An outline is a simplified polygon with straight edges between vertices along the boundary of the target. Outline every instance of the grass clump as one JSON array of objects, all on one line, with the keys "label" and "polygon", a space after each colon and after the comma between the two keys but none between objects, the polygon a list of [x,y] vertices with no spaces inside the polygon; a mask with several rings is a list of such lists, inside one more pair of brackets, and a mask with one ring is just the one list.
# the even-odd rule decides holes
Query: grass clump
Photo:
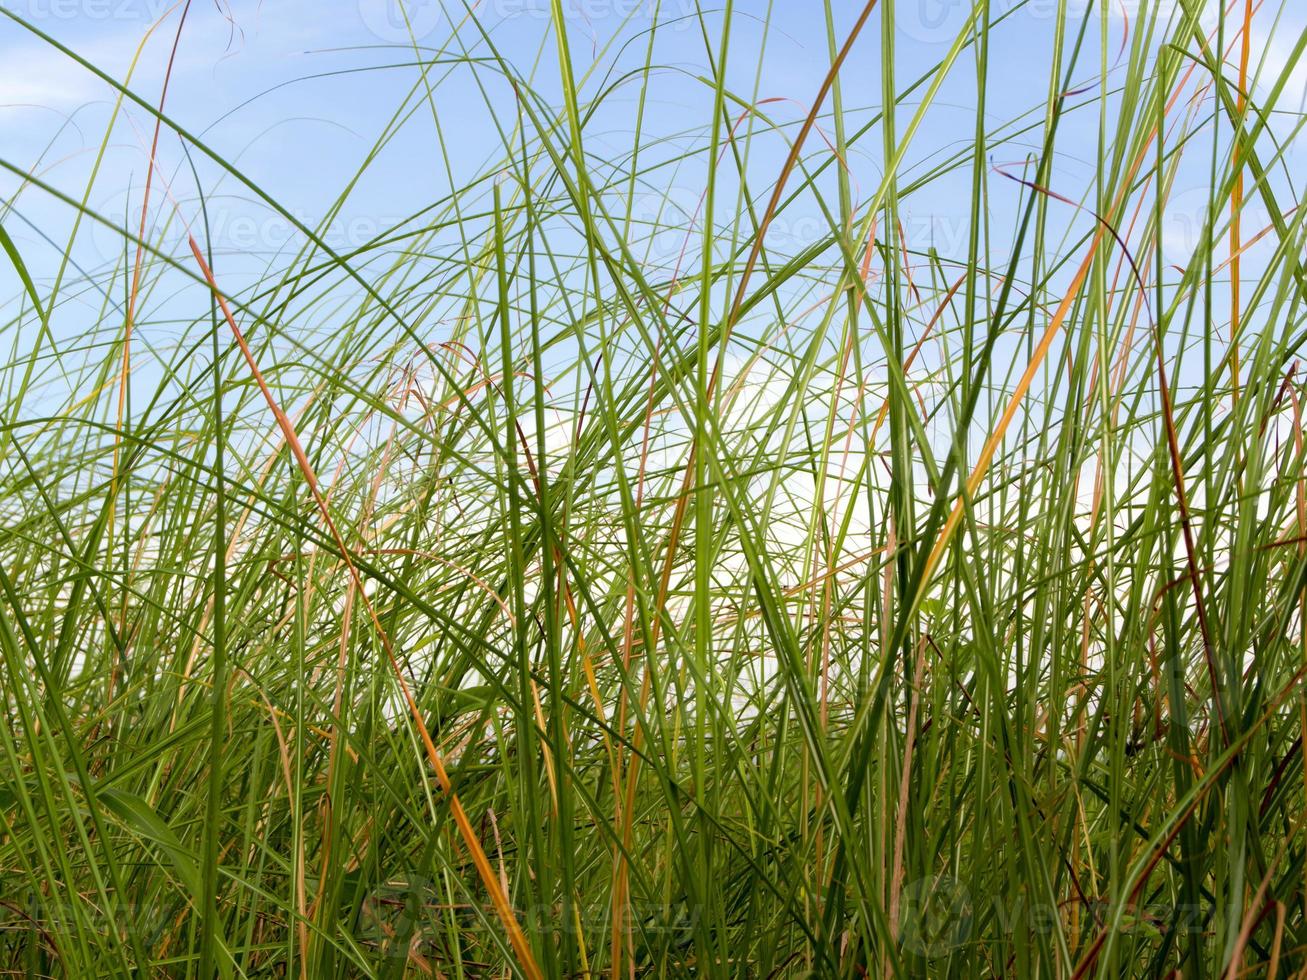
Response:
[{"label": "grass clump", "polygon": [[[1294,162],[1307,34],[1291,35],[1293,4],[1138,3],[1125,18],[1099,5],[975,4],[938,45],[913,44],[907,3],[813,4],[828,52],[811,89],[783,101],[761,66],[784,33],[770,4],[634,13],[589,36],[556,0],[528,58],[486,11],[448,7],[448,35],[345,54],[389,82],[374,141],[319,222],[300,219],[154,92],[113,76],[12,12],[8,24],[90,75],[113,102],[102,150],[133,117],[152,161],[120,214],[96,208],[101,169],[70,189],[47,160],[0,160],[12,181],[0,218],[13,281],[3,327],[0,562],[0,966],[16,976],[441,977],[1294,976],[1307,968],[1303,740],[1307,725],[1307,484],[1303,445],[1304,219]],[[449,184],[357,242],[328,234],[415,128]],[[294,231],[272,251],[226,248],[214,228],[218,187]],[[1011,38],[1041,40],[1020,104],[1008,111]],[[457,144],[472,113],[494,134],[494,152],[469,175]],[[949,213],[947,243],[919,227],[932,207]],[[59,233],[24,217],[37,204],[68,219]],[[185,38],[187,4],[156,29]],[[115,243],[98,262],[85,261],[88,237]]]}]

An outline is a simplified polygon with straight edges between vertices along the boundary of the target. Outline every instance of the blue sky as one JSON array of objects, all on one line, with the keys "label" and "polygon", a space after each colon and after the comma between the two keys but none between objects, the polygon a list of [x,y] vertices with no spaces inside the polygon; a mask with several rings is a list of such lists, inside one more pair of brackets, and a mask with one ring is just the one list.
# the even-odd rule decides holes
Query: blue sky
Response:
[{"label": "blue sky", "polygon": [[[166,110],[306,223],[316,223],[346,185],[418,78],[397,0],[195,0],[181,41]],[[489,73],[457,69],[440,78],[433,97],[445,151],[428,110],[415,112],[371,164],[328,231],[328,243],[344,246],[364,240],[450,189],[474,177],[503,153],[485,99],[505,118],[511,117],[512,93]],[[0,155],[75,197],[84,193],[114,106],[110,88],[15,22],[0,20]],[[791,123],[803,117],[829,64],[826,23],[820,2],[736,2],[727,80],[734,91],[769,100],[768,111]],[[158,98],[178,10],[164,0],[0,0],[4,6],[91,61],[150,101]],[[649,101],[645,141],[661,134],[691,146],[711,122],[711,98],[701,80],[709,61],[689,0],[664,0]],[[988,104],[994,126],[1042,107],[1046,92],[1056,0],[994,0],[991,17],[1007,17],[993,38]],[[642,64],[651,0],[564,0],[576,71],[589,74],[588,94],[607,73]],[[263,261],[299,243],[294,230],[202,160],[199,173],[221,248],[254,276]],[[546,0],[486,0],[477,13],[501,51],[555,105],[559,88]],[[87,204],[120,218],[138,209],[152,124],[149,114],[128,105],[114,124]],[[901,87],[939,59],[972,11],[966,0],[900,0],[895,6],[897,67]],[[927,116],[901,174],[907,180],[971,138],[976,100],[973,60],[964,53]],[[16,211],[5,222],[38,278],[50,277],[73,223],[73,210],[28,187],[15,201],[18,178],[5,173],[0,190]],[[946,255],[963,247],[970,178],[962,169],[905,203],[906,230],[915,245],[932,242]],[[1094,186],[1097,109],[1070,118],[1055,161],[1055,189],[1077,199]],[[456,0],[421,0],[406,7],[408,20],[423,46],[486,53]],[[880,13],[876,12],[841,77],[851,122],[862,119],[880,103]],[[1254,49],[1268,71],[1283,63],[1307,20],[1307,11],[1267,4],[1259,13]],[[587,126],[588,149],[617,159],[630,150],[636,89],[628,85]],[[702,157],[660,173],[641,193],[692,210],[705,178]],[[1181,253],[1191,246],[1209,192],[1200,169],[1176,189],[1177,215],[1167,237]],[[165,133],[158,158],[186,220],[195,214],[194,187],[178,140]],[[848,161],[856,193],[865,199],[881,177],[880,137],[873,134]],[[74,254],[89,266],[113,260],[122,242],[92,228],[81,233]],[[1110,62],[1127,24],[1137,25],[1144,0],[1114,0],[1106,15]],[[773,139],[750,160],[750,177],[762,194],[783,157],[784,145]],[[798,239],[824,230],[812,210],[797,209],[776,232]],[[991,203],[998,231],[1020,188],[995,178]],[[862,4],[838,0],[836,34],[842,38]],[[1018,159],[1036,145],[1029,139],[1009,146],[997,164]],[[18,295],[17,283],[7,267],[0,274],[7,298]],[[1300,102],[1307,76],[1300,67],[1289,90]],[[1088,0],[1067,0],[1073,21],[1084,14]],[[1086,66],[1098,63],[1096,31],[1091,33]],[[706,7],[710,32],[721,24],[721,11]],[[818,132],[807,148],[819,156],[824,136]],[[1287,172],[1303,158],[1297,150],[1287,158]],[[914,106],[899,110],[902,127]],[[1088,66],[1079,81],[1095,81]]]}]

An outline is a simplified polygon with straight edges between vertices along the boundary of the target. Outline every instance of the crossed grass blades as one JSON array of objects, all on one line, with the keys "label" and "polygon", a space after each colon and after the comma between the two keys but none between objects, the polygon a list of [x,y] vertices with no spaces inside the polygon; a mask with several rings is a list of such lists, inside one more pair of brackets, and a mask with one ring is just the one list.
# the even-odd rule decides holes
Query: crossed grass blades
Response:
[{"label": "crossed grass blades", "polygon": [[[1303,762],[1307,505],[1303,434],[1304,230],[1291,149],[1304,119],[1294,91],[1307,34],[1275,63],[1251,39],[1291,8],[1246,1],[1042,8],[1052,50],[1043,97],[1004,115],[989,99],[990,45],[1030,10],[978,3],[926,65],[896,57],[896,3],[824,4],[831,70],[816,91],[778,97],[762,72],[745,92],[725,84],[730,59],[772,40],[770,4],[632,13],[580,45],[563,3],[554,0],[534,63],[506,59],[488,13],[450,9],[448,35],[382,50],[394,97],[365,162],[318,225],[304,224],[168,111],[167,95],[106,74],[11,11],[8,23],[95,76],[115,106],[99,153],[132,116],[154,120],[145,180],[125,214],[97,212],[98,161],[85,187],[62,187],[42,160],[0,160],[14,180],[0,239],[16,277],[5,315],[0,560],[0,966],[16,977],[1292,976],[1307,968]],[[409,127],[427,126],[453,189],[363,241],[332,245],[326,233],[385,146]],[[251,277],[213,241],[207,187],[229,184],[296,231]],[[456,138],[441,88],[471,76],[502,145],[473,180],[455,180]],[[971,192],[951,253],[909,233],[903,214],[960,180]],[[972,128],[938,152],[914,155],[948,84],[971,85]],[[38,269],[23,208],[39,197],[70,216],[52,266]],[[1181,255],[1165,241],[1173,192],[1197,172],[1205,200]],[[660,132],[653,106],[673,71],[697,91],[680,133]],[[1092,178],[1074,187],[1056,165],[1065,130],[1089,128]],[[88,266],[78,245],[93,233],[118,241],[117,255]],[[667,31],[697,59],[695,73],[659,61]],[[180,4],[152,30],[181,38],[190,4]],[[619,100],[628,128],[594,131]],[[816,234],[784,235],[802,213]],[[848,87],[852,65],[879,85]],[[703,189],[681,208],[672,187]]]}]

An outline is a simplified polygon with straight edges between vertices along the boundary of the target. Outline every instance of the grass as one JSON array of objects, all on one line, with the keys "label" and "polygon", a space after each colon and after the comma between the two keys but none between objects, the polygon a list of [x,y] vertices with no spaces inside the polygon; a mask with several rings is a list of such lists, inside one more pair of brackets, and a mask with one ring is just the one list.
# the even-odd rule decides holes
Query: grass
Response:
[{"label": "grass", "polygon": [[[139,91],[7,9],[8,28],[81,66],[115,103],[85,183],[69,190],[47,160],[0,160],[13,188],[0,210],[10,281],[0,373],[0,705],[0,969],[26,977],[1300,976],[1307,970],[1307,781],[1307,470],[1303,434],[1307,238],[1294,159],[1307,35],[1288,32],[1292,1],[1138,3],[1125,21],[1102,5],[976,4],[926,60],[905,38],[906,3],[818,4],[831,68],[812,92],[778,92],[762,69],[779,7],[731,1],[711,10],[651,6],[583,37],[563,0],[553,0],[535,60],[509,56],[490,13],[447,5],[447,34],[355,55],[394,86],[372,146],[319,223],[307,224],[169,110],[168,93]],[[450,186],[360,243],[329,235],[387,151],[418,129]],[[148,181],[121,214],[97,211],[105,150],[131,116],[154,127]],[[271,253],[225,248],[213,224],[215,188],[238,192],[295,233]],[[1000,106],[1006,38],[1024,22],[1050,45],[1028,105]],[[471,178],[460,154],[460,113],[476,113],[500,144]],[[951,246],[939,249],[912,221],[943,198],[959,201]],[[147,58],[186,32],[187,3],[165,15]],[[69,216],[65,238],[23,217],[33,201]],[[117,242],[107,262],[83,262],[90,235]],[[672,130],[658,107],[691,92]]]}]

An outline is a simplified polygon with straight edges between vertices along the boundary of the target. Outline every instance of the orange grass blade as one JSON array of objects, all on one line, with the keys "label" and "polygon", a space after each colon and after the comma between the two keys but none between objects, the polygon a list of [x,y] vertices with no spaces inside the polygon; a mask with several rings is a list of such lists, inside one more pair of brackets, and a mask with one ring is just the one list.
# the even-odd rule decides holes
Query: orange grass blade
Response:
[{"label": "orange grass blade", "polygon": [[308,486],[325,524],[346,565],[353,584],[363,602],[384,649],[440,787],[446,796],[457,827],[500,918],[525,976],[532,980],[543,980],[542,973],[505,892],[480,843],[461,803],[396,658],[392,644],[363,585],[363,580],[331,515],[312,466],[292,423],[273,395],[193,235],[187,235],[191,251],[217,301],[247,364],[285,439]]}]

